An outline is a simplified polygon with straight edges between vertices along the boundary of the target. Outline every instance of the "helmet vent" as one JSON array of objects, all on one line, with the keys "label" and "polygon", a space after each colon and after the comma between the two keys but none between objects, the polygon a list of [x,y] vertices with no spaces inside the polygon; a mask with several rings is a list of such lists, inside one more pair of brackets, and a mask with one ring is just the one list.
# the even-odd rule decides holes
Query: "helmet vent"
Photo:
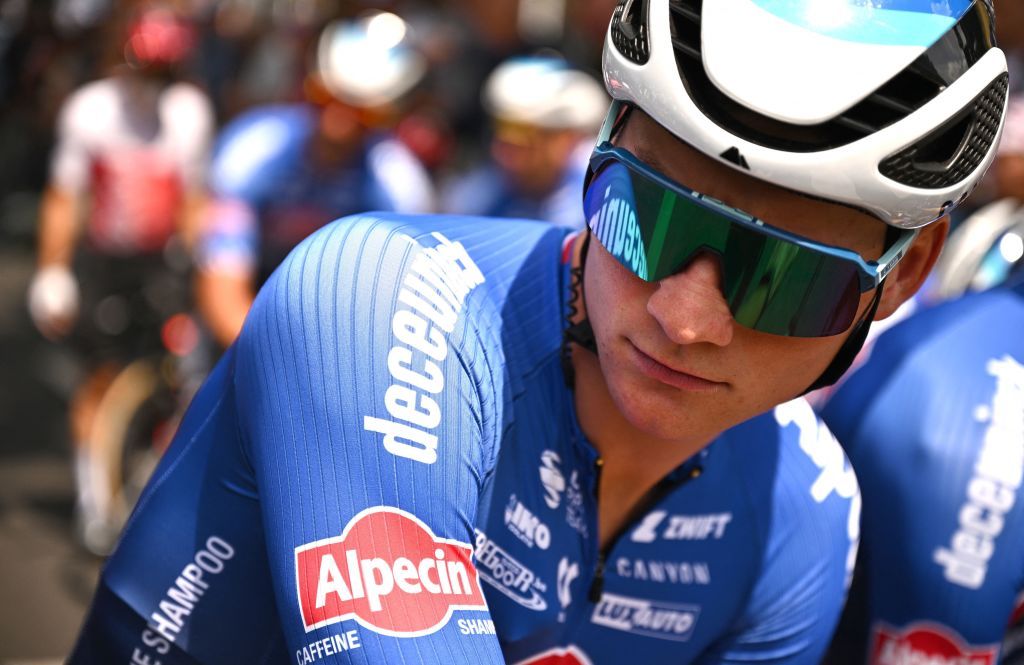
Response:
[{"label": "helmet vent", "polygon": [[646,0],[620,0],[613,13],[611,25],[611,36],[612,42],[618,51],[626,58],[635,64],[642,65],[648,62],[650,55],[650,48],[648,36],[648,4]]},{"label": "helmet vent", "polygon": [[997,135],[1008,89],[1008,74],[1002,74],[994,80],[984,92],[947,123],[910,146],[889,157],[879,165],[879,171],[885,176],[899,183],[916,188],[940,189],[959,184],[975,171],[989,153]]},{"label": "helmet vent", "polygon": [[677,57],[684,56],[694,60],[699,66],[702,60],[701,49],[701,15],[702,5],[701,0],[674,0],[670,5],[672,16],[672,38]]},{"label": "helmet vent", "polygon": [[797,152],[810,152],[840,147],[857,141],[905,118],[934,98],[978,61],[993,45],[991,37],[991,17],[982,3],[978,3],[945,35],[909,66],[858,104],[831,120],[815,125],[796,125],[769,118],[739,104],[720,91],[710,80],[703,66],[700,29],[703,0],[670,0],[671,32],[679,74],[692,99],[709,118],[733,134],[768,148]]}]

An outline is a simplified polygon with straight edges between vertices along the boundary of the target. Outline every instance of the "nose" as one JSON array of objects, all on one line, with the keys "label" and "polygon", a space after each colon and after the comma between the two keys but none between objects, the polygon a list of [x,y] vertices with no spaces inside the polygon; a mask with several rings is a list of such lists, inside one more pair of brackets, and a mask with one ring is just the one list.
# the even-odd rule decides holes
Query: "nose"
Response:
[{"label": "nose", "polygon": [[647,303],[647,310],[656,319],[667,336],[678,345],[706,342],[719,346],[727,346],[732,340],[735,322],[721,291],[721,268],[717,257],[703,252],[695,258],[683,270],[660,281]]}]

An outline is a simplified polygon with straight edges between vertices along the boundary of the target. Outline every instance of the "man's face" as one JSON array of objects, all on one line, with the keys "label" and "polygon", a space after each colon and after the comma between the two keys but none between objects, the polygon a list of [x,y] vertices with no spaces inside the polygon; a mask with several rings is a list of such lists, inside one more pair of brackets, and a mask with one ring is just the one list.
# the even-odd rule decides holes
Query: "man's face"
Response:
[{"label": "man's face", "polygon": [[548,195],[557,187],[563,176],[573,152],[580,139],[576,132],[565,130],[548,130],[536,127],[498,122],[495,128],[495,136],[491,146],[492,157],[518,192],[527,196],[542,197]]},{"label": "man's face", "polygon": [[[805,391],[830,364],[850,332],[827,338],[802,338],[775,336],[745,328],[734,321],[721,292],[718,258],[703,253],[682,271],[657,283],[644,282],[620,265],[595,239],[591,243],[585,278],[587,312],[595,332],[602,372],[612,399],[628,421],[648,434],[666,439],[697,435],[709,438]],[[866,258],[875,259],[883,252],[885,227],[882,222],[846,207],[817,201],[751,178],[686,146],[640,111],[635,111],[615,142],[679,183],[741,209],[773,225],[814,240],[852,249]],[[873,292],[861,296],[861,314],[869,306]]]}]

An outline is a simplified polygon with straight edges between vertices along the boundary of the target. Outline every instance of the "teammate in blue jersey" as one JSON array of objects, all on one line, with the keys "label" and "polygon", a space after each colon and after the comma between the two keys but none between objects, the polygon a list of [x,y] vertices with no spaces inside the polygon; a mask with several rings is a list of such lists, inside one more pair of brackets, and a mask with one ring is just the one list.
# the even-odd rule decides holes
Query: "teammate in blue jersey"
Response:
[{"label": "teammate in blue jersey", "polygon": [[[197,397],[106,568],[71,663],[397,662],[644,663],[816,663],[839,616],[856,548],[860,501],[856,479],[834,439],[799,395],[840,375],[860,347],[871,319],[891,314],[922,283],[943,243],[947,205],[969,191],[989,162],[1001,121],[1005,59],[987,38],[991,17],[985,4],[871,7],[849,4],[846,31],[770,3],[686,5],[629,0],[616,7],[603,62],[613,102],[592,157],[583,207],[589,230],[575,235],[541,222],[372,214],[341,220],[303,243],[263,288],[239,338]],[[855,83],[865,95],[887,80],[895,57],[905,66],[951,56],[957,43],[971,48],[937,70],[952,79],[916,111],[864,138],[850,137],[847,122],[807,128],[810,100],[825,118],[847,111]],[[968,159],[938,164],[903,154],[899,171],[882,177],[877,166],[909,144],[929,159],[959,133],[976,141]],[[759,54],[738,70],[717,57],[723,47]],[[885,71],[864,74],[869,54]]]},{"label": "teammate in blue jersey", "polygon": [[884,665],[908,662],[994,664],[1024,582],[1024,505],[1020,500],[1024,460],[1024,283],[964,297],[919,313],[879,338],[867,363],[850,377],[827,404],[823,415],[848,452],[864,491],[862,554],[851,599],[829,661]]},{"label": "teammate in blue jersey", "polygon": [[490,160],[455,181],[445,193],[443,207],[446,212],[494,217],[538,219],[575,230],[583,229],[585,222],[579,201],[595,136],[608,105],[608,99],[600,84],[588,74],[571,68],[564,60],[548,56],[515,57],[503,63],[488,77],[482,96],[493,122]]},{"label": "teammate in blue jersey", "polygon": [[[308,102],[262,107],[244,114],[227,126],[218,140],[209,177],[210,201],[198,252],[199,277],[197,290],[200,308],[217,340],[225,347],[236,337],[258,287],[303,238],[338,217],[370,210],[428,213],[434,206],[432,186],[424,168],[388,129],[397,119],[400,104],[424,74],[425,62],[401,37],[407,26],[394,14],[380,13],[358,20],[327,25],[320,38],[312,71],[305,83]],[[354,69],[351,62],[358,59],[362,67]]]}]

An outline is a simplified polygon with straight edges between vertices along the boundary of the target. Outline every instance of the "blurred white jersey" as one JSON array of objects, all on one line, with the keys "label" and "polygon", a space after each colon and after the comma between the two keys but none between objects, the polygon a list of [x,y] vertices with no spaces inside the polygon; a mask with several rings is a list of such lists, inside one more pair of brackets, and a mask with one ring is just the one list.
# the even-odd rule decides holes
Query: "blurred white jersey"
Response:
[{"label": "blurred white jersey", "polygon": [[85,85],[68,98],[59,117],[57,143],[52,161],[52,182],[58,189],[76,195],[91,195],[86,231],[87,242],[96,250],[116,255],[159,250],[174,232],[185,194],[202,186],[214,124],[213,110],[205,94],[193,85],[178,82],[165,87],[114,76]]}]

